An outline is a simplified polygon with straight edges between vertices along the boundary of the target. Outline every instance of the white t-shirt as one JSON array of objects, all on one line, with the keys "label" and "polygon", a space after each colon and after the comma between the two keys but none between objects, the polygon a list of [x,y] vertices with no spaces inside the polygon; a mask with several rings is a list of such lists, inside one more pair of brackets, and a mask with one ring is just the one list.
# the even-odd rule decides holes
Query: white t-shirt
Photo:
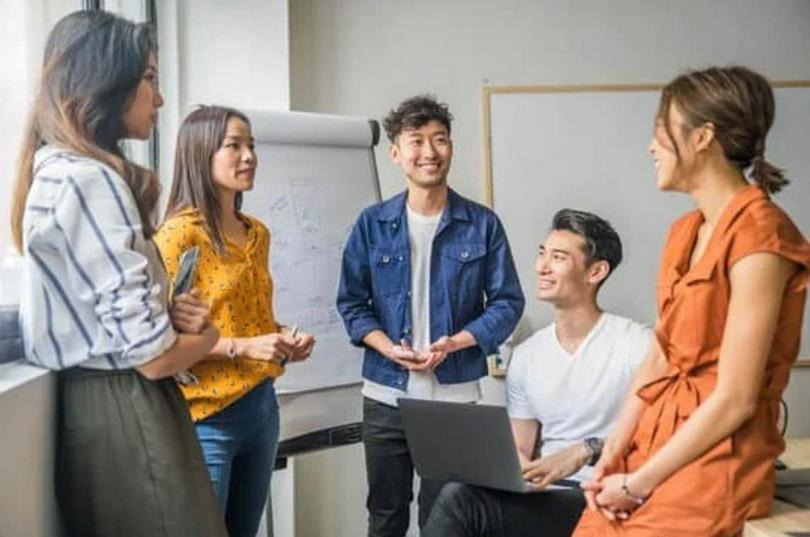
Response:
[{"label": "white t-shirt", "polygon": [[[588,437],[606,438],[625,400],[634,373],[648,351],[653,333],[650,328],[629,319],[604,312],[574,354],[569,354],[558,341],[555,322],[541,330],[515,348],[507,373],[507,410],[512,419],[535,419],[540,422],[542,440],[541,455],[548,456]],[[582,480],[590,478],[593,468],[587,465],[569,479]]]},{"label": "white t-shirt", "polygon": [[[430,267],[433,241],[442,213],[432,216],[424,216],[407,207],[408,236],[410,242],[412,335],[412,348],[419,350],[425,349],[431,344],[430,335]],[[407,389],[403,391],[364,379],[362,395],[391,406],[397,406],[397,398],[401,397],[458,402],[477,402],[481,397],[479,383],[475,381],[455,384],[440,384],[432,371],[418,372],[410,371]]]}]

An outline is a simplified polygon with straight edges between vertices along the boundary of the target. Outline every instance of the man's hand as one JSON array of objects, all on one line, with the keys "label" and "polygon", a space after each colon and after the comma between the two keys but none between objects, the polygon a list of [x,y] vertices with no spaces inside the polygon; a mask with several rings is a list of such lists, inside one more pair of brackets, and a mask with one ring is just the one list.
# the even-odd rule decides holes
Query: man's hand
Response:
[{"label": "man's hand", "polygon": [[390,359],[405,368],[411,371],[424,371],[429,369],[429,358],[423,353],[415,351],[407,340],[402,339],[399,345],[392,345],[385,354]]},{"label": "man's hand", "polygon": [[452,337],[448,336],[442,336],[428,347],[428,348],[423,354],[428,363],[428,368],[432,369],[436,367],[444,361],[450,353],[454,352],[458,349]]},{"label": "man's hand", "polygon": [[569,476],[575,473],[586,464],[590,457],[590,452],[584,444],[580,442],[549,456],[536,459],[522,465],[522,472],[524,480],[538,490],[544,489],[555,481]]},{"label": "man's hand", "polygon": [[618,472],[621,467],[621,458],[618,451],[615,448],[611,438],[604,443],[602,453],[594,469],[591,480],[583,484],[584,495],[589,508],[594,511],[600,511],[600,506],[597,504],[596,497],[602,489],[603,485],[601,481],[604,477]]},{"label": "man's hand", "polygon": [[424,356],[429,362],[429,368],[434,368],[441,364],[447,357],[451,353],[477,345],[475,337],[467,330],[462,330],[451,336],[442,336],[428,347],[424,352]]}]

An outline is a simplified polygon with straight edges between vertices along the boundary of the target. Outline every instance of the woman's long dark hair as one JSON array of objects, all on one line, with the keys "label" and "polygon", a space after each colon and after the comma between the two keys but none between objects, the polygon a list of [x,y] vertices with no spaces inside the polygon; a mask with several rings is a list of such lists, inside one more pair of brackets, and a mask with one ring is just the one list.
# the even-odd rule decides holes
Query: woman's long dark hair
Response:
[{"label": "woman's long dark hair", "polygon": [[[197,209],[205,222],[210,239],[215,248],[220,254],[224,254],[224,239],[221,227],[221,216],[217,189],[212,176],[211,163],[215,152],[220,148],[226,135],[228,120],[235,117],[250,125],[250,121],[245,114],[235,109],[221,106],[201,106],[185,118],[178,131],[176,147],[173,179],[165,216],[168,219],[183,210],[191,207]],[[241,191],[235,197],[235,209],[240,209],[242,196]]]},{"label": "woman's long dark hair", "polygon": [[159,198],[159,183],[151,172],[127,160],[118,143],[126,136],[122,116],[132,101],[148,64],[149,55],[157,50],[153,29],[145,24],[136,24],[109,13],[100,11],[79,11],[68,15],[59,21],[51,31],[46,44],[40,84],[29,119],[20,156],[11,214],[13,239],[18,250],[22,252],[22,223],[26,200],[33,178],[33,165],[35,152],[48,143],[96,159],[113,168],[121,175],[132,190],[141,218],[144,233],[148,238],[155,232],[151,216]]}]

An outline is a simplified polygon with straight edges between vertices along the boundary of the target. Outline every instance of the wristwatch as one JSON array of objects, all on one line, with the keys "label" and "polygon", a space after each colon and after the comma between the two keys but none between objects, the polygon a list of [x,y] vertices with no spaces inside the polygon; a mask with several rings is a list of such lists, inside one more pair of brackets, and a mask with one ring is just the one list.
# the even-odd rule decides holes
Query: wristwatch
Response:
[{"label": "wristwatch", "polygon": [[590,453],[590,457],[587,463],[590,466],[594,466],[598,461],[601,456],[602,450],[604,443],[602,439],[595,437],[588,437],[583,440],[583,442]]}]

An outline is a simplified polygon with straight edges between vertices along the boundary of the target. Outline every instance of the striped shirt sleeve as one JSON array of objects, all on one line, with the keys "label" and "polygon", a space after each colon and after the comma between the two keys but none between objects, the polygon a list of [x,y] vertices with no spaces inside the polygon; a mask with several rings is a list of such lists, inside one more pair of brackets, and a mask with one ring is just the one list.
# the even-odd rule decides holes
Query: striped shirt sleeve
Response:
[{"label": "striped shirt sleeve", "polygon": [[162,288],[154,279],[154,267],[150,267],[148,249],[155,247],[144,238],[140,217],[130,189],[119,175],[104,166],[84,166],[65,176],[60,198],[54,206],[54,224],[62,236],[66,255],[67,279],[75,295],[86,304],[92,304],[97,323],[103,331],[109,346],[116,350],[116,367],[134,367],[155,358],[172,345],[176,337],[169,318]]}]

